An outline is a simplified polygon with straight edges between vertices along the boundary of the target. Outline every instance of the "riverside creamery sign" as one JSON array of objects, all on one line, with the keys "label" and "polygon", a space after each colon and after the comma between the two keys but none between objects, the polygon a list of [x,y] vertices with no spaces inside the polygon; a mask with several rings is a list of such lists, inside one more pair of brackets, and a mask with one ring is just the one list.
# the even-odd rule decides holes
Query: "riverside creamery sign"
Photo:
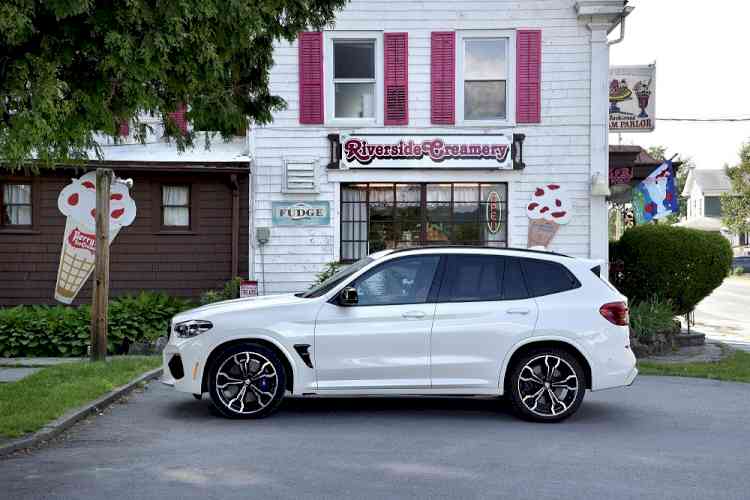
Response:
[{"label": "riverside creamery sign", "polygon": [[289,202],[272,202],[272,223],[276,226],[324,225],[330,225],[330,203],[326,201],[293,201]]},{"label": "riverside creamery sign", "polygon": [[511,146],[512,137],[503,135],[452,135],[442,136],[420,135],[390,135],[368,134],[354,135],[342,134],[341,139],[341,168],[469,168],[512,169]]}]

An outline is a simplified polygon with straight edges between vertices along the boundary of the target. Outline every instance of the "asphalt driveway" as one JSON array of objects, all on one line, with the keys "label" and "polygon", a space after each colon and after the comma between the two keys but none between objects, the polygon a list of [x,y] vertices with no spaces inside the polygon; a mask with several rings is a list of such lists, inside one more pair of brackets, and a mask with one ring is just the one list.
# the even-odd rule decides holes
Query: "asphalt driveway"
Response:
[{"label": "asphalt driveway", "polygon": [[382,498],[641,499],[747,499],[750,488],[750,385],[693,379],[640,377],[632,388],[589,394],[578,414],[562,424],[543,425],[521,422],[512,417],[502,402],[486,399],[420,398],[311,399],[287,401],[277,415],[262,421],[230,421],[213,416],[206,404],[155,383],[104,414],[74,428],[66,437],[44,448],[0,460],[0,496],[11,499],[44,498],[164,499],[169,498]]}]

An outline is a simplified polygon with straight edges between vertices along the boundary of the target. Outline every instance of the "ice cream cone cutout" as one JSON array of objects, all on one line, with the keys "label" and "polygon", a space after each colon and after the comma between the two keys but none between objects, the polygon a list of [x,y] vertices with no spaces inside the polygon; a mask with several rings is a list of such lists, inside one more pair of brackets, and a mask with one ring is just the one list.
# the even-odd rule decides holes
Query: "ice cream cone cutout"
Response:
[{"label": "ice cream cone cutout", "polygon": [[[67,217],[55,289],[55,299],[66,304],[72,303],[83,285],[88,279],[94,269],[96,245],[96,171],[91,171],[77,179],[73,179],[61,192],[58,198],[58,208]],[[126,184],[112,180],[110,200],[110,229],[109,238],[110,246],[122,227],[131,225],[136,215],[136,207]]]},{"label": "ice cream cone cutout", "polygon": [[566,224],[571,220],[570,202],[566,192],[559,184],[549,184],[535,188],[526,209],[529,220],[527,248],[539,247],[547,248],[561,226]]}]

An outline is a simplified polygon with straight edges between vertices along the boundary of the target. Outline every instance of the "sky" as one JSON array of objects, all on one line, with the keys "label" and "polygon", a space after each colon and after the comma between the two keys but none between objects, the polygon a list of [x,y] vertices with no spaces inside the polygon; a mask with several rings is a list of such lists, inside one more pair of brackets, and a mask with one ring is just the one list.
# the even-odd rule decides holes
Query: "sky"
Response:
[{"label": "sky", "polygon": [[[693,0],[631,0],[628,4],[636,8],[626,20],[626,33],[624,41],[610,47],[610,65],[648,64],[656,60],[656,118],[703,118],[750,117],[750,67],[747,50],[750,45],[750,0],[713,0],[709,3]],[[692,157],[698,168],[722,168],[726,162],[734,166],[738,161],[738,151],[743,141],[750,141],[750,121],[733,123],[707,123],[669,122],[657,120],[655,132],[622,134],[622,144],[636,144],[645,148],[655,145],[665,145],[669,155],[678,153],[683,157]],[[610,134],[610,144],[620,144],[618,134]],[[611,40],[619,34],[619,27],[609,35]]]}]

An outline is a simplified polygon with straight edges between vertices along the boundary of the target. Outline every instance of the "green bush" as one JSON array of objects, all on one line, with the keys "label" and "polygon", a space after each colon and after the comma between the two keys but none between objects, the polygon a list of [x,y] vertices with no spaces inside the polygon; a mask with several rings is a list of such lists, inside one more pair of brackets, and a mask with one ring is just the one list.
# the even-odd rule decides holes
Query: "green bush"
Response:
[{"label": "green bush", "polygon": [[651,300],[641,302],[630,307],[630,325],[635,334],[638,338],[649,338],[656,334],[671,331],[674,327],[674,315],[672,305],[667,302],[660,301],[653,297]]},{"label": "green bush", "polygon": [[735,267],[732,271],[732,275],[737,276],[742,276],[744,273],[744,268],[742,267]]},{"label": "green bush", "polygon": [[[57,306],[19,306],[0,310],[0,356],[8,357],[35,356],[84,356],[90,339],[90,306],[71,307],[59,305]],[[191,303],[182,299],[170,297],[163,293],[143,292],[136,296],[124,296],[110,300],[109,308],[108,351],[112,353],[124,344],[153,340],[166,333],[167,325],[170,318],[179,312],[192,307]]]},{"label": "green bush", "polygon": [[234,278],[226,282],[220,290],[209,290],[203,293],[200,298],[200,304],[204,305],[225,300],[235,299],[239,297],[239,293],[241,278],[239,277],[234,277]]},{"label": "green bush", "polygon": [[649,224],[628,229],[617,243],[610,246],[612,263],[621,262],[620,268],[615,267],[611,275],[612,283],[635,304],[648,301],[655,297],[672,304],[674,314],[682,315],[692,311],[697,304],[719,286],[731,270],[732,252],[729,242],[719,234],[660,224]]}]

